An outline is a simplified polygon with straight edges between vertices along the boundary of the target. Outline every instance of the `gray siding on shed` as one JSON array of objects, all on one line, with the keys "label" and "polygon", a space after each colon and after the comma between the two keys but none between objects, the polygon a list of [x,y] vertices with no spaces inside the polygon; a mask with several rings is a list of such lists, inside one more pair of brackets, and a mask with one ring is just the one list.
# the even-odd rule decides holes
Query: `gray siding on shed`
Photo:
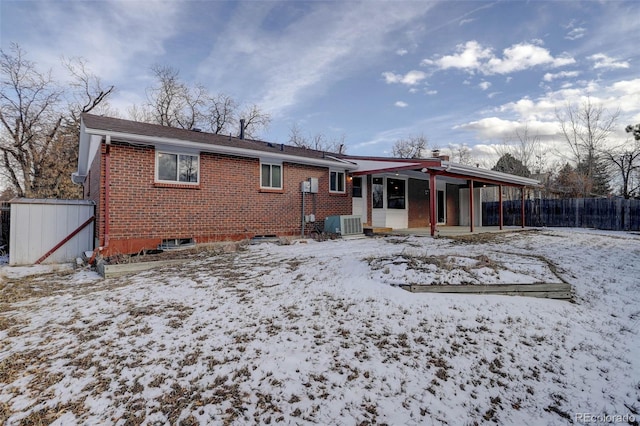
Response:
[{"label": "gray siding on shed", "polygon": [[[11,220],[9,261],[10,265],[20,265],[33,264],[42,256],[54,247],[90,218],[94,215],[95,206],[92,201],[78,200],[13,199],[11,203]],[[94,224],[89,224],[46,259],[43,263],[59,263],[71,261],[86,251],[93,250],[94,240]]]}]

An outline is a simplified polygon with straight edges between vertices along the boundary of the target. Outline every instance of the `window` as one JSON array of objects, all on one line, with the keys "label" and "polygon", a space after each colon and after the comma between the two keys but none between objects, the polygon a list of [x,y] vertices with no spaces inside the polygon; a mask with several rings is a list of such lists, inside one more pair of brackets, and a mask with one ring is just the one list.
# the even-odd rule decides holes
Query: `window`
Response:
[{"label": "window", "polygon": [[372,180],[372,196],[373,200],[372,205],[373,208],[383,208],[383,189],[384,191],[383,182],[383,178],[379,177],[374,177]]},{"label": "window", "polygon": [[176,182],[183,183],[199,183],[199,155],[177,154],[173,153],[157,152],[156,171],[156,177],[158,181]]},{"label": "window", "polygon": [[362,177],[353,177],[352,182],[352,194],[353,198],[362,198]]},{"label": "window", "polygon": [[341,171],[330,171],[330,192],[338,192],[345,193],[345,172]]},{"label": "window", "polygon": [[387,178],[387,209],[405,209],[405,180]]},{"label": "window", "polygon": [[282,165],[276,164],[261,163],[261,188],[282,189]]}]

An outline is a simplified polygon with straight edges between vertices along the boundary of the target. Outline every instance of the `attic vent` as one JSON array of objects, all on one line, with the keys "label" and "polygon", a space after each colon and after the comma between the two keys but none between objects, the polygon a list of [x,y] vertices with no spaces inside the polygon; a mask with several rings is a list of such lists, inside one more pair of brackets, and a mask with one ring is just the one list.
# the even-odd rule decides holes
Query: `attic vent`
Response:
[{"label": "attic vent", "polygon": [[203,131],[199,128],[195,127],[191,129],[192,131],[196,132],[200,132]]}]

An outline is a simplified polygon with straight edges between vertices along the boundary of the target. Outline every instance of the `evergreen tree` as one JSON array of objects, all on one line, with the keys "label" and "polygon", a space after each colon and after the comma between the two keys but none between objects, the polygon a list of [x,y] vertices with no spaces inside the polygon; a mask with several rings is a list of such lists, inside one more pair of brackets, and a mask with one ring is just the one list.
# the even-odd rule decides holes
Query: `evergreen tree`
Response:
[{"label": "evergreen tree", "polygon": [[530,177],[531,173],[525,165],[519,160],[514,157],[508,153],[506,153],[501,156],[496,164],[492,169],[492,170],[511,174],[524,177]]}]

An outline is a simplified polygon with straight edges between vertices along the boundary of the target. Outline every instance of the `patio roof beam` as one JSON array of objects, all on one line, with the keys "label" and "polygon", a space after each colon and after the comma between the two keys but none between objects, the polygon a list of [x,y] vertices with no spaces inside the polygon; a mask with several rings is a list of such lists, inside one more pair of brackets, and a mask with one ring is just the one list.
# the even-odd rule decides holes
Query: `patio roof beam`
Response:
[{"label": "patio roof beam", "polygon": [[[521,184],[508,182],[473,176],[473,181],[477,182],[489,184],[500,186],[499,185],[515,187],[519,187],[524,186]],[[455,178],[466,180],[469,180],[472,176],[455,173],[447,172],[444,170],[438,170],[428,169],[426,173],[440,175]]]}]

